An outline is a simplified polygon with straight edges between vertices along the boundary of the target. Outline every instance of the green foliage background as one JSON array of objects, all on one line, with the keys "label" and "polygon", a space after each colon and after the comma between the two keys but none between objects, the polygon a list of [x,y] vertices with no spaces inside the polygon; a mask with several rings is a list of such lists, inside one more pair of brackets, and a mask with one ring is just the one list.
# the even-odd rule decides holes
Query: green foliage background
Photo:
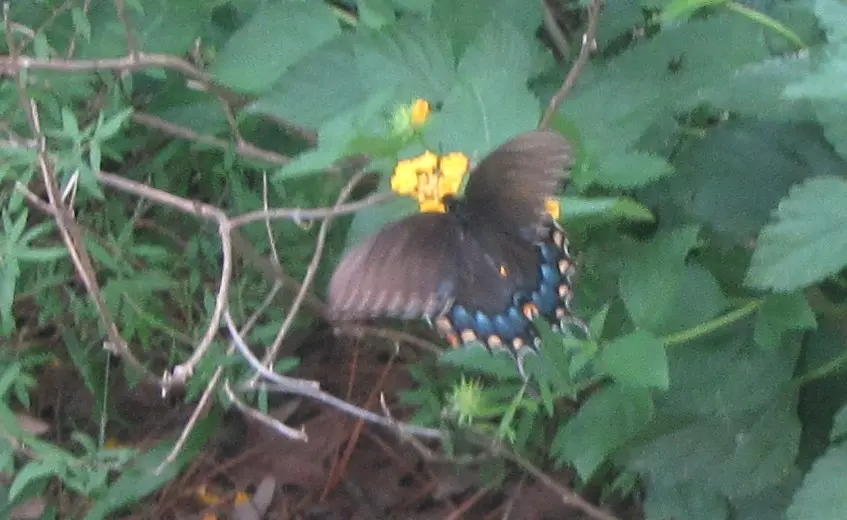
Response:
[{"label": "green foliage background", "polygon": [[[541,402],[514,400],[521,386],[508,361],[473,351],[450,352],[442,367],[411,366],[420,386],[406,395],[419,423],[438,427],[449,405],[477,432],[503,440],[515,454],[541,467],[572,466],[583,484],[643,497],[647,519],[842,519],[847,506],[845,489],[847,404],[845,324],[847,282],[847,3],[840,1],[609,0],[598,21],[596,50],[553,122],[577,146],[577,165],[562,200],[564,222],[581,262],[576,308],[594,332],[591,343],[549,337],[544,348],[553,368],[535,367],[544,382]],[[583,4],[552,1],[573,42],[563,65],[537,35],[545,32],[540,4],[523,0],[361,0],[354,2],[227,0],[127,1],[123,20],[114,1],[68,2],[37,0],[10,4],[0,87],[3,145],[0,149],[0,335],[2,339],[0,424],[33,447],[22,461],[3,449],[0,468],[17,476],[3,491],[6,510],[41,491],[53,477],[94,504],[86,518],[105,518],[163,485],[194,452],[187,448],[170,474],[138,470],[157,465],[170,446],[140,454],[109,450],[81,424],[75,446],[58,446],[19,429],[12,411],[28,406],[36,372],[55,359],[70,360],[99,402],[91,421],[107,425],[108,361],[98,312],[79,281],[53,217],[25,198],[28,191],[45,200],[35,138],[21,90],[35,102],[53,170],[61,188],[77,179],[72,205],[108,311],[135,355],[156,375],[188,359],[208,326],[219,284],[222,249],[215,225],[186,211],[103,184],[102,170],[175,195],[219,207],[231,217],[264,208],[332,207],[352,172],[350,158],[367,157],[383,191],[395,160],[429,149],[460,150],[478,159],[511,136],[535,127],[578,52],[584,27]],[[303,279],[318,242],[317,225],[285,217],[238,228],[253,248],[264,257],[275,251],[287,276]],[[408,201],[393,201],[359,211],[349,225],[332,225],[314,286],[319,296],[345,246],[414,208]],[[229,309],[242,323],[260,306],[273,282],[248,263],[238,263],[230,285]],[[234,380],[251,372],[216,339],[188,382],[188,399],[195,402],[219,366]],[[288,292],[245,338],[253,345],[271,344],[294,296]],[[419,97],[438,107],[417,135],[398,125],[396,113]],[[478,399],[462,400],[460,374],[476,374],[485,382]],[[217,425],[214,415],[196,429],[192,447],[200,446]],[[565,395],[583,399],[574,414],[562,414],[554,403]],[[308,309],[297,314],[296,327],[306,328],[316,320]],[[125,365],[117,377],[141,377]]]}]

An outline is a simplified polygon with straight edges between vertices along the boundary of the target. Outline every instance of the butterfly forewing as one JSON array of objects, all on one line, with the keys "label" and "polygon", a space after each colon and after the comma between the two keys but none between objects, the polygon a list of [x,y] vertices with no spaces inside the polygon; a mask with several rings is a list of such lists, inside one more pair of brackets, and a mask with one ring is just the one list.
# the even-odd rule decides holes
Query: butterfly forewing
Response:
[{"label": "butterfly forewing", "polygon": [[413,318],[438,315],[452,302],[458,282],[458,275],[456,251],[460,248],[460,229],[455,223],[453,214],[424,213],[411,216],[389,224],[347,253],[335,271],[329,286],[329,316],[335,320],[353,320],[383,317]]},{"label": "butterfly forewing", "polygon": [[550,130],[538,130],[522,134],[507,141],[482,160],[469,176],[464,195],[463,208],[468,214],[508,233],[518,233],[534,242],[544,236],[546,216],[545,202],[554,196],[559,184],[573,164],[571,144],[558,133]]}]

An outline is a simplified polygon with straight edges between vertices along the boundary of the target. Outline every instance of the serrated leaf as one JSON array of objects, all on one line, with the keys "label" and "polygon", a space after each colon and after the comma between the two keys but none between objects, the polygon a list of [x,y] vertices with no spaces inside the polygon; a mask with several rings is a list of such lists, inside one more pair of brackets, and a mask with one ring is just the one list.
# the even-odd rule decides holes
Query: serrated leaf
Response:
[{"label": "serrated leaf", "polygon": [[644,245],[625,263],[619,279],[621,296],[633,321],[638,327],[650,330],[657,328],[672,314],[678,292],[683,280],[685,269],[685,258],[689,250],[697,244],[698,227],[688,226],[657,235],[652,242]]},{"label": "serrated leaf", "polygon": [[[770,57],[759,25],[740,16],[723,14],[662,29],[660,33],[633,46],[607,62],[585,68],[577,87],[562,108],[562,113],[578,127],[591,164],[596,165],[598,178],[616,179],[623,171],[624,161],[608,163],[617,168],[608,175],[604,170],[604,160],[611,153],[619,154],[631,151],[648,129],[657,121],[689,110],[701,104],[703,93],[715,88],[725,90],[731,88],[736,71],[745,65],[759,62]],[[595,179],[584,180],[575,175],[573,180],[582,187]],[[635,181],[650,180],[636,174]],[[655,171],[660,178],[661,168]]]},{"label": "serrated leaf", "polygon": [[[707,224],[721,235],[746,246],[767,222],[773,210],[794,184],[815,175],[837,174],[847,166],[832,150],[823,137],[818,126],[810,123],[785,123],[741,118],[721,125],[710,131],[702,138],[687,143],[675,156],[676,175],[665,183],[669,193],[658,194],[656,201],[661,213],[667,214],[666,206],[671,203],[684,215]],[[757,190],[748,189],[755,185]]]},{"label": "serrated leaf", "polygon": [[847,41],[847,5],[838,0],[814,0],[814,10],[821,24],[825,28],[830,41]]},{"label": "serrated leaf", "polygon": [[787,99],[808,98],[813,98],[829,100],[841,100],[847,90],[847,44],[841,44],[831,49],[826,57],[815,71],[799,81],[788,85],[783,94]]},{"label": "serrated leaf", "polygon": [[630,468],[647,475],[650,482],[660,488],[670,488],[681,485],[691,485],[699,488],[705,497],[718,492],[729,499],[745,497],[777,484],[792,470],[799,445],[800,425],[791,400],[783,399],[746,416],[708,418],[694,423],[686,423],[677,418],[666,418],[682,426],[670,433],[659,436],[638,449]]},{"label": "serrated leaf", "polygon": [[435,0],[432,9],[432,16],[439,26],[444,28],[452,43],[453,52],[457,55],[461,55],[465,50],[477,37],[478,33],[494,20],[508,23],[521,34],[531,36],[540,25],[542,20],[542,12],[540,8],[527,8],[526,0],[465,0],[458,2],[451,0]]},{"label": "serrated leaf", "polygon": [[517,134],[536,127],[540,114],[540,103],[527,87],[527,81],[532,60],[532,46],[526,38],[509,24],[493,21],[479,32],[459,61],[458,82],[445,99],[441,110],[424,131],[425,141],[431,146],[443,145],[456,150],[461,150],[477,161],[494,148]]},{"label": "serrated leaf", "polygon": [[627,386],[636,387],[667,389],[669,384],[668,362],[664,343],[658,338],[646,331],[639,331],[616,339],[603,346],[597,361],[599,370],[619,382]]},{"label": "serrated leaf", "polygon": [[618,385],[612,385],[601,390],[587,399],[576,414],[559,431],[554,439],[552,451],[560,463],[567,461],[571,463],[583,479],[589,479],[596,469],[615,451],[640,432],[648,423],[653,411],[653,403],[648,391],[641,389],[633,389]]},{"label": "serrated leaf", "polygon": [[413,17],[402,20],[378,32],[363,32],[352,41],[358,75],[363,88],[369,92],[394,88],[397,94],[396,102],[408,104],[416,98],[424,98],[434,102],[441,100],[455,82],[455,59],[448,40],[441,27]]},{"label": "serrated leaf", "polygon": [[790,330],[803,330],[815,328],[816,322],[815,315],[802,292],[795,292],[787,294],[774,294],[767,298],[757,315],[754,332],[754,338],[757,344],[765,348],[772,348],[779,344],[784,333]]},{"label": "serrated leaf", "polygon": [[836,273],[847,264],[847,180],[833,177],[814,178],[791,190],[791,194],[780,203],[776,213],[777,221],[765,227],[759,237],[745,281],[749,286],[786,292],[810,285]]},{"label": "serrated leaf", "polygon": [[847,472],[847,445],[839,445],[830,448],[822,457],[817,460],[803,481],[786,513],[786,519],[791,520],[842,520],[847,509],[847,495],[844,491],[843,477]]},{"label": "serrated leaf", "polygon": [[267,89],[288,68],[328,41],[340,34],[340,27],[329,6],[321,2],[301,2],[287,1],[260,7],[253,15],[227,42],[209,72],[220,82],[240,92],[259,92]]},{"label": "serrated leaf", "polygon": [[734,74],[731,86],[724,84],[716,84],[703,89],[699,93],[699,99],[739,114],[745,114],[767,120],[776,120],[780,119],[800,121],[808,119],[810,110],[808,102],[804,99],[789,99],[783,95],[787,86],[808,76],[812,68],[812,59],[808,53],[775,57],[743,66]]}]

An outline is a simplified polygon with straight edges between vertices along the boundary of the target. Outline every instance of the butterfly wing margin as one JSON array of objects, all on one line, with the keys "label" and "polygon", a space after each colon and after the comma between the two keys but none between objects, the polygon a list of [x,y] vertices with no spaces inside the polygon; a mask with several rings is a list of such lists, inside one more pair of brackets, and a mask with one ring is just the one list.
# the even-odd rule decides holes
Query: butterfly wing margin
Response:
[{"label": "butterfly wing margin", "polygon": [[516,232],[533,242],[543,237],[546,232],[545,222],[548,218],[545,205],[546,201],[554,196],[558,186],[573,166],[573,147],[561,134],[551,130],[536,130],[521,134],[507,141],[488,155],[471,173],[465,189],[464,200],[467,211],[490,225],[502,227],[512,233]]},{"label": "butterfly wing margin", "polygon": [[387,225],[346,254],[334,272],[328,290],[328,313],[331,320],[356,320],[383,317],[412,318],[437,315],[453,302],[458,281],[458,273],[455,253],[460,232],[452,215],[439,213],[423,213],[410,216]]}]

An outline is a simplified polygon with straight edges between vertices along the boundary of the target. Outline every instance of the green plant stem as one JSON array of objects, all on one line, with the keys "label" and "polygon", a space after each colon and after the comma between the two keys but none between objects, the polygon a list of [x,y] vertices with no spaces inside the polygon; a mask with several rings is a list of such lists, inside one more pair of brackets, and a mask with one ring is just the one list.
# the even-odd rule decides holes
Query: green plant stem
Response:
[{"label": "green plant stem", "polygon": [[759,309],[764,304],[764,299],[758,299],[748,303],[741,307],[724,315],[682,332],[666,336],[662,339],[667,346],[684,343],[717,330],[743,318]]},{"label": "green plant stem", "polygon": [[728,2],[726,5],[727,8],[773,30],[794,44],[799,50],[807,47],[804,41],[793,31],[778,21],[762,13],[737,2]]},{"label": "green plant stem", "polygon": [[794,379],[793,382],[799,386],[802,386],[816,380],[824,378],[836,372],[844,366],[847,362],[847,350],[845,352],[817,368],[812,370],[801,376]]}]

